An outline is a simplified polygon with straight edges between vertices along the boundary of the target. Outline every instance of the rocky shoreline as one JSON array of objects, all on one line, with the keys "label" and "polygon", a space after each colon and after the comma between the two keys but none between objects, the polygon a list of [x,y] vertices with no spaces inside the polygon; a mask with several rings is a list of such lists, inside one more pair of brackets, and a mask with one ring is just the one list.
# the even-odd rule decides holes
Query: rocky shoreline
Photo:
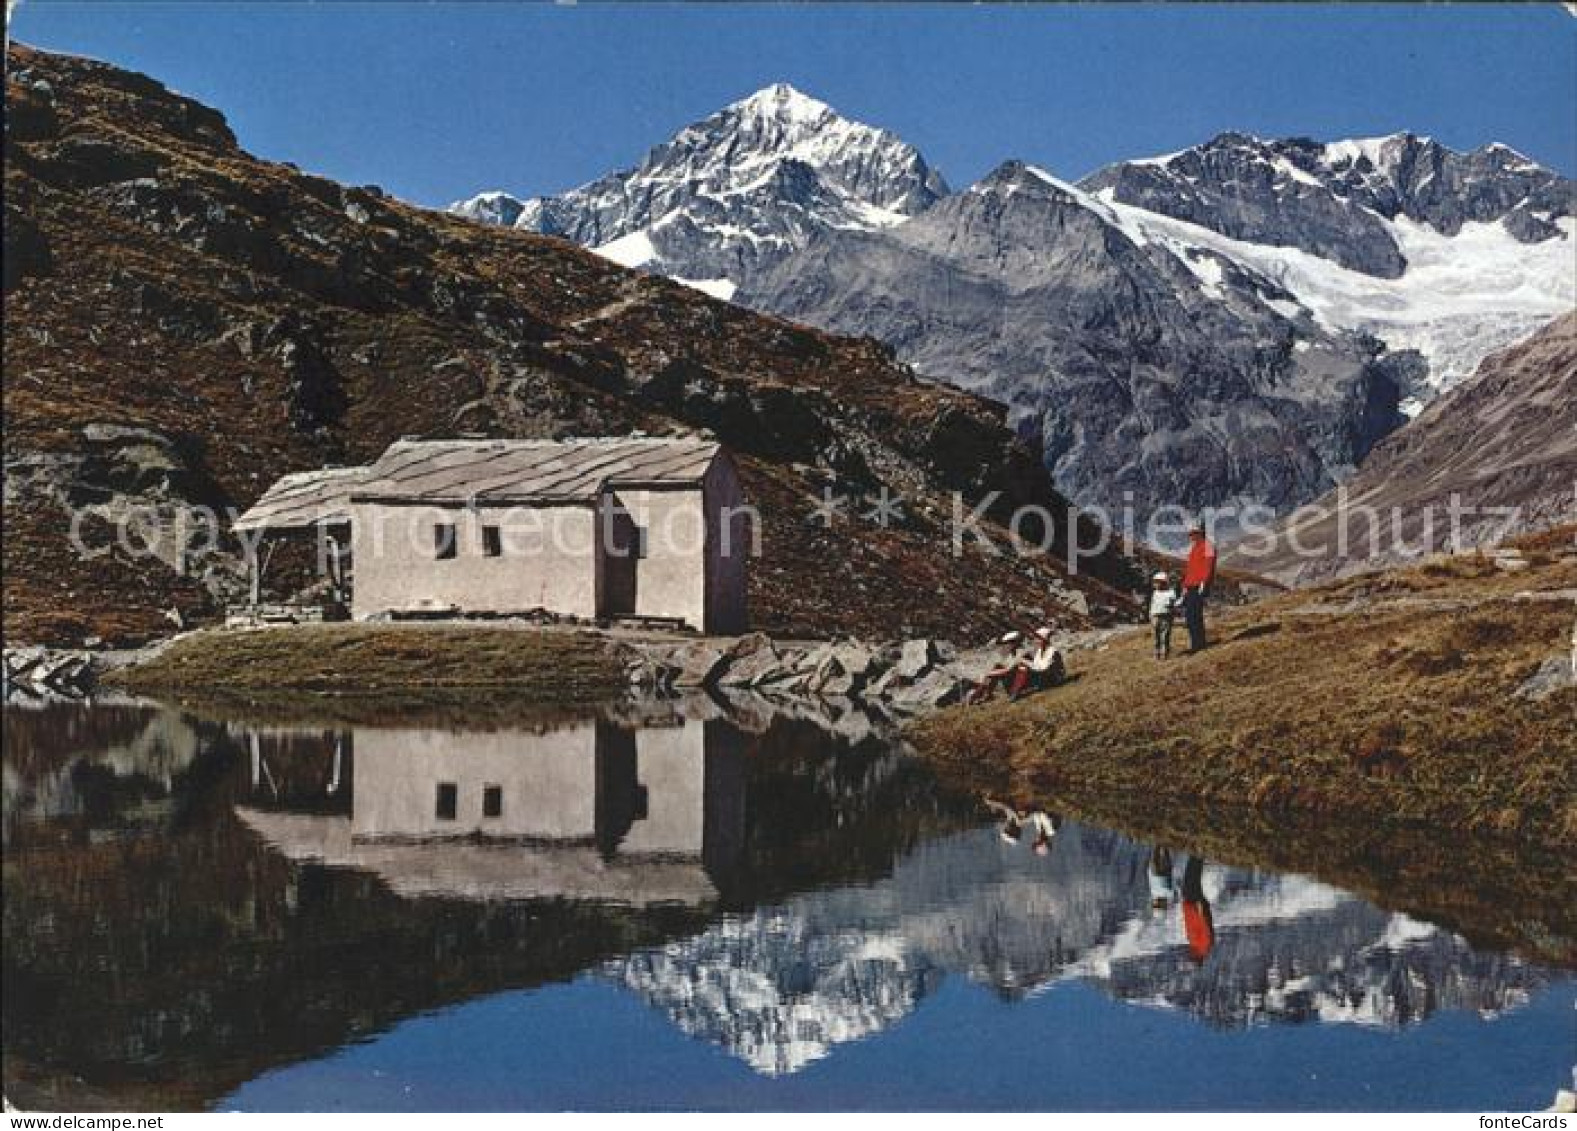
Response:
[{"label": "rocky shoreline", "polygon": [[[627,644],[626,674],[632,686],[661,693],[690,688],[715,688],[725,692],[748,691],[773,699],[853,700],[897,716],[915,716],[959,703],[970,686],[1002,658],[995,646],[963,648],[944,640],[925,638],[886,642],[868,642],[849,637],[822,642],[780,641],[758,632],[730,642],[709,640],[680,643],[640,642]],[[1060,635],[1056,642],[1063,652],[1100,647],[1126,629],[1115,628]]]},{"label": "rocky shoreline", "polygon": [[7,705],[32,700],[46,701],[83,699],[97,691],[102,677],[109,672],[132,665],[155,654],[163,645],[157,644],[138,650],[66,649],[35,645],[6,648],[0,658],[0,676],[3,680],[3,700]]},{"label": "rocky shoreline", "polygon": [[[733,697],[746,693],[782,704],[830,704],[839,711],[852,704],[899,721],[957,704],[971,685],[1002,658],[996,646],[961,647],[949,641],[924,637],[901,641],[872,642],[849,637],[820,641],[778,639],[760,632],[736,638],[628,636],[584,631],[489,625],[490,632],[530,632],[544,640],[567,636],[607,644],[608,685],[636,698],[667,698],[706,690]],[[4,652],[4,696],[6,703],[82,699],[94,694],[107,677],[112,684],[123,682],[157,692],[158,675],[138,671],[176,643],[184,648],[224,648],[257,633],[286,634],[313,630],[298,625],[267,628],[198,630],[134,650],[54,649],[42,646],[12,647]],[[1119,627],[1058,635],[1055,643],[1066,653],[1100,648],[1130,629]],[[385,693],[428,686],[411,673],[390,680],[368,671],[370,685]],[[220,674],[171,682],[172,689],[224,691],[228,682]],[[355,626],[369,640],[403,631],[391,625]],[[478,668],[476,690],[494,692],[500,687],[492,673]],[[464,622],[434,626],[439,631],[462,634],[483,630]],[[306,689],[343,694],[347,686],[310,686]],[[304,647],[299,667],[304,671],[316,652]]]}]

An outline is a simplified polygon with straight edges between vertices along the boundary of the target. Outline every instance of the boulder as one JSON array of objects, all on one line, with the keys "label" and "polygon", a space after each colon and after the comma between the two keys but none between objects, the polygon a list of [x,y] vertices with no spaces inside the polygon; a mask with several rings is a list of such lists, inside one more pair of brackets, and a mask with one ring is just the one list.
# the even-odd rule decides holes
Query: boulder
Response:
[{"label": "boulder", "polygon": [[911,682],[917,680],[928,672],[940,659],[940,655],[932,641],[924,638],[908,640],[900,647],[897,659],[889,670],[896,678]]},{"label": "boulder", "polygon": [[786,677],[789,673],[784,670],[782,659],[771,639],[762,633],[755,633],[740,639],[727,653],[727,665],[718,679],[719,685],[727,687],[748,687]]},{"label": "boulder", "polygon": [[952,670],[938,667],[933,669],[914,682],[894,689],[888,698],[894,709],[910,714],[949,706],[961,700],[967,682]]},{"label": "boulder", "polygon": [[730,663],[730,656],[722,649],[702,640],[678,648],[668,656],[668,661],[676,671],[673,680],[675,687],[709,687],[715,685]]},{"label": "boulder", "polygon": [[1087,596],[1081,591],[1058,584],[1053,584],[1050,589],[1049,594],[1052,600],[1084,617],[1088,617],[1090,613],[1090,607]]},{"label": "boulder", "polygon": [[880,651],[851,638],[826,645],[811,654],[815,659],[815,666],[806,683],[806,690],[824,696],[851,696],[860,694],[879,674],[883,665]]},{"label": "boulder", "polygon": [[98,673],[92,656],[82,652],[28,648],[6,651],[4,661],[4,671],[8,694],[25,688],[36,694],[54,693],[74,698],[93,689]]},{"label": "boulder", "polygon": [[942,660],[942,654],[935,642],[924,638],[907,640],[900,646],[890,665],[869,685],[865,697],[871,699],[881,699],[889,696],[896,690],[914,683],[935,668]]},{"label": "boulder", "polygon": [[41,668],[47,658],[47,654],[44,650],[36,648],[6,650],[4,656],[4,672],[7,695],[11,694],[14,689],[34,686]]},{"label": "boulder", "polygon": [[1512,693],[1518,698],[1535,702],[1544,700],[1557,692],[1577,685],[1571,660],[1564,656],[1552,656],[1544,661],[1536,671]]},{"label": "boulder", "polygon": [[809,651],[802,648],[779,648],[779,663],[776,669],[766,671],[754,686],[760,689],[785,694],[798,694],[803,692],[813,669],[808,662]]}]

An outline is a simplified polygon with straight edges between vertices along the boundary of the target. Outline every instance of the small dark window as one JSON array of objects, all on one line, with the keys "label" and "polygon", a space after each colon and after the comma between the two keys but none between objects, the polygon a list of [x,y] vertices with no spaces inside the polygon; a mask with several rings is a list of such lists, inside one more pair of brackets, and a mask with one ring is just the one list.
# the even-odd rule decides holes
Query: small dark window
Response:
[{"label": "small dark window", "polygon": [[434,529],[434,542],[435,558],[442,560],[455,559],[457,552],[457,527],[453,524],[435,524]]},{"label": "small dark window", "polygon": [[497,785],[486,785],[483,791],[483,816],[487,818],[496,818],[502,815],[503,802],[502,787]]},{"label": "small dark window", "polygon": [[439,820],[455,820],[457,812],[457,802],[458,792],[456,783],[438,783],[436,789],[435,817]]},{"label": "small dark window", "polygon": [[482,532],[482,552],[485,557],[495,558],[502,556],[502,546],[501,529],[497,526],[486,525],[481,528]]}]

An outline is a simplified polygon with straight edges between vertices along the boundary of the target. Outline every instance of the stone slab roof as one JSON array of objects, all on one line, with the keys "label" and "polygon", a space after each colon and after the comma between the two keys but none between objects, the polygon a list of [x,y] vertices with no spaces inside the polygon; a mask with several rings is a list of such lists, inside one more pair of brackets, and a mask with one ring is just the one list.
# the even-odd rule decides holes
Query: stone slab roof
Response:
[{"label": "stone slab roof", "polygon": [[280,530],[306,529],[322,524],[346,523],[350,518],[350,497],[353,488],[361,482],[368,469],[363,467],[325,469],[286,475],[273,484],[256,503],[239,517],[232,526],[237,530],[273,529]]},{"label": "stone slab roof", "polygon": [[354,491],[355,500],[442,503],[511,503],[573,502],[593,499],[605,489],[639,486],[677,486],[698,484],[720,451],[717,442],[692,438],[629,437],[564,440],[398,441],[371,467],[366,480]]},{"label": "stone slab roof", "polygon": [[618,437],[562,440],[402,440],[392,444],[374,464],[365,467],[333,468],[285,475],[234,523],[234,530],[296,530],[349,521],[352,501],[434,503],[562,503],[591,501],[607,489],[697,485],[721,450],[718,442],[691,437]]}]

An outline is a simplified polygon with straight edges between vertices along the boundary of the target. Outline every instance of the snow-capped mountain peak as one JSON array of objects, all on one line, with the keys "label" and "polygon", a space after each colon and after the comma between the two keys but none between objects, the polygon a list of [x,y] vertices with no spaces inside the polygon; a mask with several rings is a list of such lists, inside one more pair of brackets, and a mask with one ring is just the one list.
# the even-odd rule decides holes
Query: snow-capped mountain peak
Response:
[{"label": "snow-capped mountain peak", "polygon": [[1577,185],[1501,142],[1457,152],[1430,136],[1404,132],[1319,143],[1305,138],[1266,140],[1242,133],[1223,133],[1198,146],[1160,157],[1114,164],[1084,179],[1078,185],[1111,206],[1127,228],[1140,227],[1178,244],[1209,249],[1280,283],[1327,327],[1363,330],[1395,350],[1418,349],[1428,364],[1428,375],[1408,409],[1470,374],[1484,356],[1529,334],[1573,305]]},{"label": "snow-capped mountain peak", "polygon": [[574,239],[626,265],[662,273],[726,298],[742,278],[806,245],[820,230],[887,228],[927,208],[949,191],[943,179],[914,148],[889,132],[842,116],[827,104],[782,82],[769,85],[686,127],[650,151],[633,168],[613,173],[560,196],[519,200],[494,191],[453,205],[451,211],[471,218]]},{"label": "snow-capped mountain peak", "polygon": [[1298,248],[1353,270],[1383,278],[1399,278],[1409,266],[1388,224],[1404,218],[1451,238],[1469,223],[1498,223],[1515,241],[1530,245],[1561,237],[1558,221],[1573,214],[1573,183],[1503,144],[1493,143],[1462,153],[1429,137],[1408,132],[1322,143],[1303,138],[1268,140],[1230,131],[1197,146],[1158,158],[1117,163],[1085,178],[1079,185],[1091,192],[1107,190],[1114,200],[1215,230],[1224,236],[1265,245]]},{"label": "snow-capped mountain peak", "polygon": [[1428,363],[1427,384],[1416,389],[1409,409],[1472,373],[1483,356],[1524,337],[1573,305],[1576,250],[1573,183],[1501,142],[1455,151],[1429,136],[1404,132],[1320,143],[1304,139],[1265,140],[1237,133],[1221,134],[1202,145],[1159,158],[1110,166],[1079,182],[1126,221],[1180,244],[1207,248],[1278,282],[1328,327],[1370,332],[1394,350],[1417,349]]},{"label": "snow-capped mountain peak", "polygon": [[745,114],[787,121],[814,122],[827,115],[835,113],[829,105],[800,91],[789,83],[777,82],[755,92],[726,108]]},{"label": "snow-capped mountain peak", "polygon": [[[1399,418],[1474,371],[1480,359],[1573,307],[1577,185],[1501,142],[1460,152],[1427,135],[1405,131],[1333,140],[1261,137],[1238,129],[1172,153],[1116,163],[1072,184],[1022,161],[1010,161],[956,196],[914,148],[888,131],[859,122],[786,83],[774,83],[730,103],[649,151],[636,165],[559,196],[523,200],[491,192],[455,207],[475,218],[569,238],[621,264],[670,276],[719,297],[830,329],[879,337],[925,373],[1002,400],[1028,431],[1039,430],[1047,463],[1060,485],[1084,503],[1108,503],[1107,490],[1213,506],[1235,497],[1289,507],[1337,482]],[[1198,452],[1228,447],[1242,436],[1246,451],[1215,466]],[[1132,409],[1102,401],[1098,390],[1131,386]]]},{"label": "snow-capped mountain peak", "polygon": [[449,211],[477,221],[509,227],[514,225],[525,206],[525,202],[501,190],[490,190],[451,205]]}]

